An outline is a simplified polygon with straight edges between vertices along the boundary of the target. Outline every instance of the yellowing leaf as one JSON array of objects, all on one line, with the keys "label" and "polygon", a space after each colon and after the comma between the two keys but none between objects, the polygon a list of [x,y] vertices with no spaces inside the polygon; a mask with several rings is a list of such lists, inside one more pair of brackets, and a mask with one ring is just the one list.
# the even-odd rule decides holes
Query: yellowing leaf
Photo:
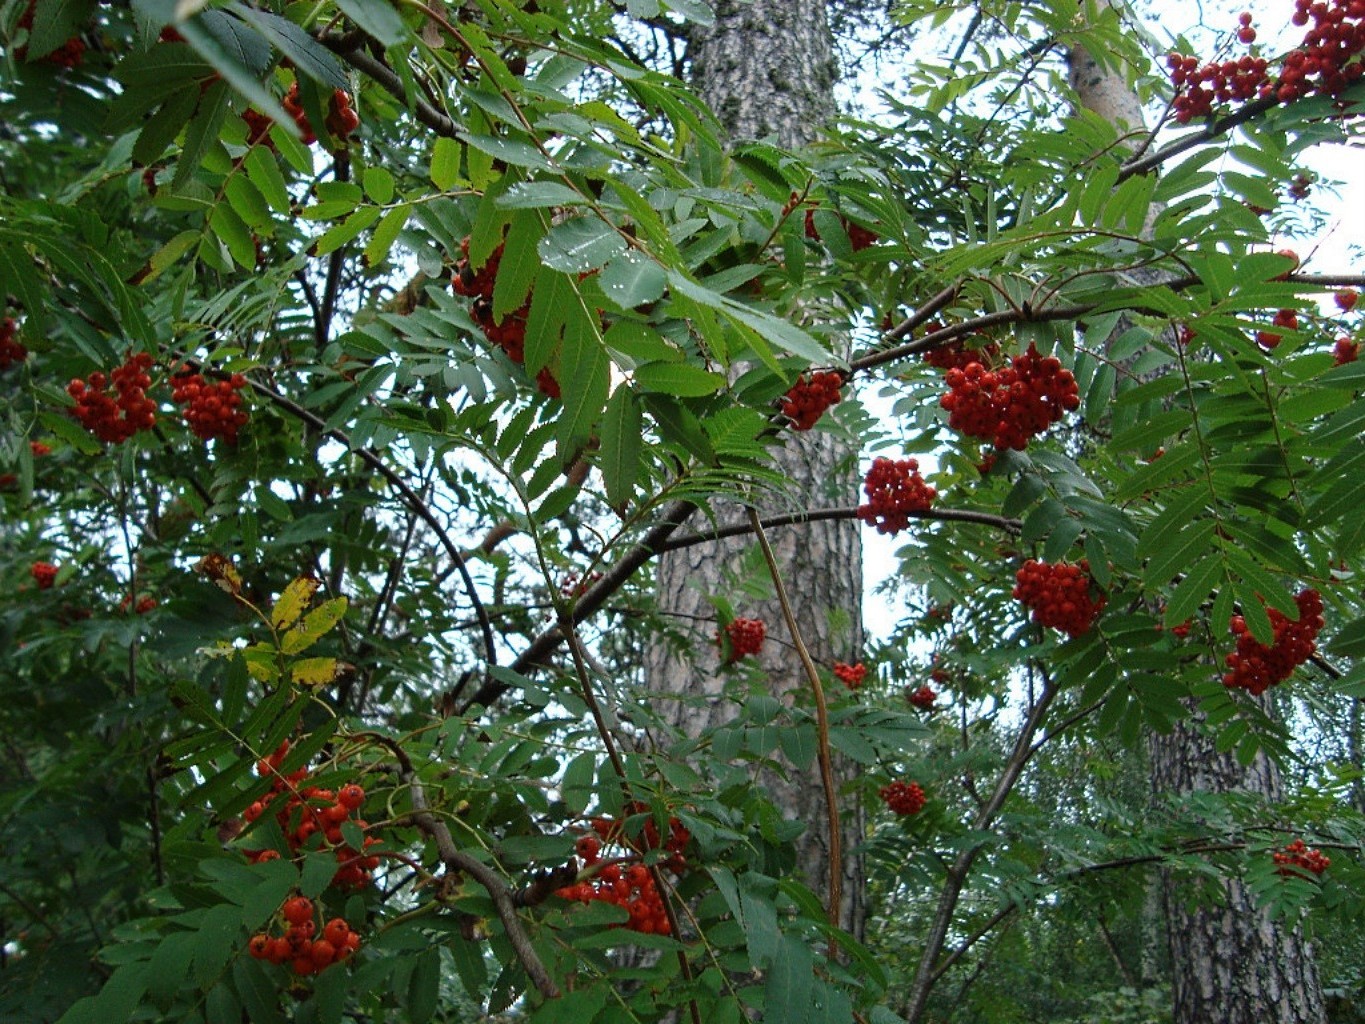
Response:
[{"label": "yellowing leaf", "polygon": [[337,597],[323,603],[307,615],[299,625],[285,634],[281,641],[281,650],[287,654],[297,654],[308,648],[335,625],[345,613],[348,601],[346,597]]},{"label": "yellowing leaf", "polygon": [[275,604],[271,614],[271,623],[276,629],[287,628],[296,622],[310,602],[320,585],[320,580],[308,577],[301,577],[292,581],[285,589]]},{"label": "yellowing leaf", "polygon": [[242,654],[249,673],[254,679],[264,682],[276,682],[279,678],[279,671],[277,663],[277,653],[271,645],[257,644],[244,649]]},{"label": "yellowing leaf", "polygon": [[323,686],[335,680],[338,674],[338,665],[335,658],[323,657],[303,658],[292,666],[291,677],[294,684],[304,686]]}]

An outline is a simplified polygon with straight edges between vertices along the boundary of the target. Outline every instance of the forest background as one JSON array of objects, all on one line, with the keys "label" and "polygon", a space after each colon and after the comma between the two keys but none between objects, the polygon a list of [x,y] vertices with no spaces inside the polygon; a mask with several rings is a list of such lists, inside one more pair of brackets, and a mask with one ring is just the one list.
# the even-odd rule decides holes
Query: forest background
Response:
[{"label": "forest background", "polygon": [[[1357,212],[1313,173],[1321,152],[1359,155],[1365,5],[1358,0],[1216,14],[1186,40],[1109,5],[773,3],[343,0],[302,3],[6,2],[0,96],[0,472],[0,686],[0,1020],[531,1021],[1355,1021],[1361,986],[1361,552],[1365,542]],[[861,627],[863,532],[895,543],[871,549],[895,622],[869,635]],[[836,118],[836,87],[875,67],[893,88]],[[1313,243],[1334,216],[1344,248]]]}]

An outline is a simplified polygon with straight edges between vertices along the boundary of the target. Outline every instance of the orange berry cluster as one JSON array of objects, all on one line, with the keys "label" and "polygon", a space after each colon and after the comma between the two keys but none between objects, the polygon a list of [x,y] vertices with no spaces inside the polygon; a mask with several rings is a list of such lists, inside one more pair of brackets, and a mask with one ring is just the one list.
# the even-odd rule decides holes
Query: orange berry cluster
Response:
[{"label": "orange berry cluster", "polygon": [[240,409],[243,401],[240,393],[246,382],[242,374],[233,374],[229,379],[211,381],[183,366],[172,378],[172,400],[179,405],[185,405],[184,418],[194,434],[201,439],[207,441],[219,438],[236,445],[239,429],[247,423],[248,415]]},{"label": "orange berry cluster", "polygon": [[1302,839],[1296,839],[1285,847],[1283,851],[1274,852],[1272,856],[1273,862],[1278,868],[1281,875],[1287,876],[1304,872],[1320,876],[1330,865],[1330,859],[1315,848],[1308,848]]},{"label": "orange berry cluster", "polygon": [[879,457],[874,460],[865,477],[864,491],[869,501],[857,508],[857,516],[861,521],[876,527],[878,533],[894,535],[908,526],[911,514],[928,510],[937,494],[935,489],[927,485],[918,471],[918,462],[914,459],[892,460],[885,457]]},{"label": "orange berry cluster", "polygon": [[348,959],[360,946],[360,937],[343,918],[331,918],[319,931],[313,902],[305,897],[296,895],[283,904],[278,915],[285,927],[281,934],[273,936],[266,932],[257,933],[248,941],[248,952],[253,958],[281,965],[288,963],[295,974],[302,976],[320,973],[333,964]]},{"label": "orange berry cluster", "polygon": [[601,843],[596,836],[584,836],[577,841],[576,850],[583,863],[583,870],[590,873],[589,877],[555,891],[560,898],[585,903],[599,901],[614,904],[626,910],[629,916],[623,927],[642,933],[667,934],[671,931],[663,901],[650,872],[643,864],[635,863],[625,867],[618,863],[601,863]]},{"label": "orange berry cluster", "polygon": [[0,318],[0,371],[7,370],[10,366],[24,362],[28,354],[27,349],[20,343],[14,340],[17,330],[17,325],[14,319],[10,317]]},{"label": "orange berry cluster", "polygon": [[58,567],[50,563],[39,561],[33,563],[30,568],[30,574],[40,590],[52,589],[58,572]]},{"label": "orange berry cluster", "polygon": [[[1173,104],[1176,120],[1182,124],[1212,114],[1215,103],[1243,102],[1258,98],[1286,103],[1315,94],[1338,97],[1365,73],[1365,64],[1356,59],[1365,49],[1365,3],[1360,0],[1295,0],[1292,22],[1299,27],[1314,22],[1299,46],[1285,56],[1277,79],[1271,74],[1268,60],[1248,54],[1235,59],[1202,64],[1193,56],[1174,53],[1168,55],[1167,66],[1177,93]],[[1240,14],[1237,39],[1248,46],[1256,39],[1250,13]]]},{"label": "orange berry cluster", "polygon": [[[997,343],[991,342],[975,348],[968,346],[965,339],[958,339],[925,352],[922,357],[925,363],[945,371],[953,369],[965,369],[968,364],[975,362],[990,368],[998,359],[1001,352]],[[927,325],[928,333],[941,329],[942,325],[935,323]]]},{"label": "orange berry cluster", "polygon": [[294,121],[305,145],[309,145],[316,141],[316,136],[301,102],[299,87],[296,80],[281,101],[281,105]]},{"label": "orange berry cluster", "polygon": [[1075,564],[1063,562],[1049,564],[1043,561],[1030,559],[1017,571],[1013,597],[1032,610],[1032,621],[1040,625],[1057,629],[1075,638],[1089,630],[1107,601],[1103,595],[1092,596],[1092,583],[1087,560]]},{"label": "orange berry cluster", "polygon": [[930,686],[924,685],[918,688],[906,687],[906,700],[913,706],[922,710],[932,710],[935,705],[937,694]]},{"label": "orange berry cluster", "polygon": [[125,594],[119,604],[120,610],[124,612],[131,610],[136,614],[141,615],[148,614],[156,608],[158,604],[157,600],[149,595],[142,595],[134,602],[131,595]]},{"label": "orange berry cluster", "polygon": [[866,678],[867,670],[863,663],[849,664],[841,662],[835,662],[832,673],[850,690],[860,689]]},{"label": "orange berry cluster", "polygon": [[114,369],[110,376],[118,398],[108,391],[109,379],[101,372],[92,373],[87,380],[73,379],[65,390],[77,402],[73,414],[87,430],[106,443],[122,443],[139,431],[152,429],[156,421],[155,405],[144,393],[152,383],[148,372],[153,362],[148,353],[129,354],[122,366]]},{"label": "orange berry cluster", "polygon": [[738,617],[729,622],[724,629],[724,639],[718,632],[716,641],[724,653],[726,646],[724,640],[728,640],[728,652],[726,658],[727,663],[733,663],[748,655],[758,655],[766,638],[766,626],[761,620]]},{"label": "orange berry cluster", "polygon": [[325,120],[326,128],[337,142],[345,141],[360,124],[359,116],[352,107],[352,98],[348,92],[339,88],[334,90],[329,102],[329,108]]},{"label": "orange berry cluster", "polygon": [[[243,814],[247,822],[253,822],[272,809],[292,856],[297,858],[313,836],[321,836],[321,846],[333,851],[339,866],[330,883],[341,888],[359,889],[368,884],[379,861],[378,856],[365,854],[346,845],[341,830],[343,823],[350,821],[363,831],[369,826],[356,815],[365,800],[365,790],[355,782],[345,785],[336,791],[312,786],[298,788],[308,775],[308,769],[302,768],[284,776],[278,771],[290,748],[286,740],[269,756],[256,764],[257,775],[273,778],[271,791],[261,799],[252,803]],[[243,850],[251,863],[279,859],[278,851],[271,849]],[[380,842],[376,837],[366,837],[363,844],[367,848]]]},{"label": "orange berry cluster", "polygon": [[[491,254],[482,267],[474,271],[469,258],[470,239],[466,237],[461,243],[462,257],[456,265],[452,280],[452,289],[458,295],[473,299],[470,309],[471,316],[490,341],[499,346],[511,361],[520,365],[525,363],[525,339],[530,307],[530,298],[518,309],[505,315],[500,323],[495,322],[493,314],[493,293],[503,250],[501,243]],[[546,366],[537,375],[536,382],[540,391],[552,398],[559,398],[561,393],[559,382]]]},{"label": "orange berry cluster", "polygon": [[1309,588],[1300,592],[1295,599],[1299,614],[1297,622],[1292,622],[1278,609],[1267,609],[1274,633],[1273,643],[1268,647],[1253,637],[1242,616],[1234,616],[1229,626],[1237,637],[1236,650],[1226,656],[1225,663],[1229,671],[1222,676],[1225,687],[1246,689],[1254,695],[1260,695],[1269,688],[1286,680],[1297,666],[1309,659],[1316,649],[1315,639],[1324,624],[1322,599],[1317,590]]},{"label": "orange berry cluster", "polygon": [[1027,352],[1012,359],[1010,366],[991,371],[979,362],[969,363],[965,368],[948,370],[945,379],[950,391],[940,399],[940,406],[949,413],[949,426],[963,434],[992,441],[997,449],[1024,450],[1030,438],[1041,433],[1081,404],[1074,376],[1053,357],[1042,357],[1031,344]]},{"label": "orange berry cluster", "polygon": [[781,400],[781,411],[791,422],[791,429],[798,431],[807,431],[811,429],[827,409],[841,401],[840,389],[844,380],[839,373],[831,371],[815,371],[808,377],[804,374],[800,375],[796,382]]},{"label": "orange berry cluster", "polygon": [[[1273,320],[1273,325],[1284,329],[1295,330],[1300,326],[1296,310],[1284,308],[1277,311]],[[1282,340],[1282,335],[1276,332],[1262,330],[1257,332],[1256,339],[1257,343],[1267,350],[1272,350],[1278,346]]]},{"label": "orange berry cluster", "polygon": [[907,783],[897,780],[879,789],[879,796],[893,813],[904,816],[917,814],[925,805],[926,795],[921,786],[915,782]]}]

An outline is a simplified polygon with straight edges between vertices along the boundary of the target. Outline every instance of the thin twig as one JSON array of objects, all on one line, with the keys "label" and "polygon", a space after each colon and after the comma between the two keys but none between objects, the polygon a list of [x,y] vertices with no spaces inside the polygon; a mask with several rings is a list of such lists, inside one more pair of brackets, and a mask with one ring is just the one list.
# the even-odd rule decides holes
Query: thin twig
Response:
[{"label": "thin twig", "polygon": [[[819,674],[803,638],[790,602],[776,557],[769,543],[757,510],[751,506],[747,509],[749,524],[763,553],[785,621],[813,692],[816,712],[817,750],[827,815],[829,888],[827,914],[830,924],[836,928],[840,927],[842,903],[842,837],[829,738],[829,721],[825,696]],[[829,952],[834,956],[834,943]]]}]

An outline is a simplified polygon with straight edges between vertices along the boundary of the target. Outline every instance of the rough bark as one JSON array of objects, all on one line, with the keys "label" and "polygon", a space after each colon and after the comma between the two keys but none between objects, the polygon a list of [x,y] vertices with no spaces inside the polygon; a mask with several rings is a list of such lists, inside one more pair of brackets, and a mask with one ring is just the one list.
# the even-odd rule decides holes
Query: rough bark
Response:
[{"label": "rough bark", "polygon": [[[1171,960],[1175,1024],[1216,1021],[1220,1024],[1322,1024],[1326,1019],[1320,983],[1311,946],[1297,928],[1288,928],[1257,909],[1253,895],[1239,880],[1225,881],[1220,902],[1201,901],[1175,876],[1167,872],[1162,879]],[[1219,754],[1198,719],[1181,723],[1170,735],[1152,737],[1152,781],[1157,792],[1181,794],[1196,792],[1253,792],[1273,805],[1281,795],[1278,769],[1263,753],[1244,769],[1231,754]]]},{"label": "rough bark", "polygon": [[[1171,872],[1165,872],[1161,882],[1171,966],[1175,1024],[1260,1024],[1272,1020],[1282,1024],[1321,1024],[1325,1020],[1321,990],[1311,949],[1298,928],[1290,928],[1257,910],[1252,894],[1238,880],[1225,881],[1221,900],[1205,901]],[[1151,779],[1155,792],[1169,794],[1242,792],[1256,794],[1272,805],[1281,797],[1278,768],[1262,753],[1245,768],[1230,754],[1220,754],[1191,703],[1190,718],[1165,735],[1153,735],[1150,745]],[[1124,77],[1078,47],[1068,54],[1069,80],[1080,106],[1104,117],[1124,136],[1130,150],[1144,137],[1145,126],[1140,102]],[[1156,207],[1148,211],[1144,234],[1148,233],[1159,211]],[[1137,271],[1135,283],[1150,283],[1150,271]],[[1129,326],[1121,321],[1112,337],[1120,336]]]},{"label": "rough bark", "polygon": [[[720,0],[713,25],[693,36],[689,51],[693,83],[735,141],[771,137],[784,148],[804,145],[833,113],[834,60],[824,0]],[[735,717],[741,706],[731,691],[738,674],[719,665],[714,641],[715,611],[707,596],[720,594],[734,601],[738,615],[763,619],[770,636],[761,659],[767,691],[789,704],[809,688],[775,600],[750,603],[729,592],[724,576],[754,544],[750,537],[673,551],[659,559],[657,571],[660,611],[692,630],[686,651],[657,640],[645,653],[646,678],[663,717],[682,733],[692,736]],[[773,530],[770,537],[804,639],[817,663],[858,660],[863,640],[860,611],[862,583],[861,542],[857,522],[828,521]],[[792,486],[789,496],[770,495],[759,502],[761,514],[851,502],[859,491],[855,454],[826,434],[793,434],[776,455],[777,467]],[[760,783],[786,817],[807,824],[797,843],[797,872],[816,893],[828,892],[828,834],[823,793],[815,765],[808,770],[770,773]],[[860,935],[863,922],[863,885],[860,859],[844,853],[840,924]],[[849,851],[859,839],[860,816],[851,801],[844,814],[843,850]],[[744,520],[740,508],[714,509],[723,525]]]}]

